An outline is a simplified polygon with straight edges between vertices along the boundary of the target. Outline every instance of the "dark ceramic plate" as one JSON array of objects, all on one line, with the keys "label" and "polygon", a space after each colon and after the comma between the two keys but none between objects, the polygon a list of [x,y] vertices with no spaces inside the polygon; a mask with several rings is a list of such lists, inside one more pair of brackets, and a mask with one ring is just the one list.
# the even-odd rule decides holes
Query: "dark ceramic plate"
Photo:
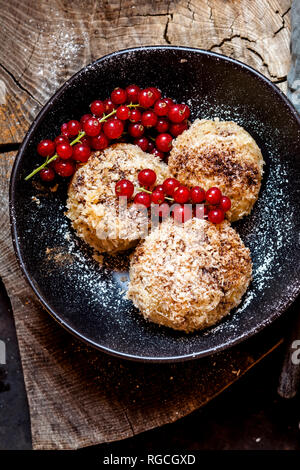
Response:
[{"label": "dark ceramic plate", "polygon": [[[254,334],[277,318],[295,298],[300,289],[299,276],[300,257],[299,244],[299,196],[297,192],[300,170],[300,120],[294,109],[277,87],[256,71],[241,63],[223,56],[196,49],[158,46],[126,50],[106,56],[81,70],[64,85],[45,106],[32,125],[18,153],[11,177],[10,204],[12,231],[15,249],[22,269],[31,286],[45,307],[60,324],[89,344],[114,355],[135,360],[154,361],[174,361],[190,359],[214,353],[230,346]],[[233,120],[247,129],[261,147],[266,163],[264,178],[260,196],[251,215],[235,225],[252,254],[254,267],[254,279],[240,306],[217,326],[191,335],[182,334],[147,322],[137,313],[131,302],[123,299],[128,280],[126,255],[115,258],[104,257],[102,268],[93,258],[91,253],[76,237],[64,215],[67,184],[61,184],[57,192],[51,192],[30,182],[24,182],[24,177],[37,163],[36,146],[40,139],[58,136],[60,123],[88,112],[88,105],[93,99],[106,97],[114,87],[127,85],[133,82],[143,87],[154,85],[179,102],[187,102],[192,110],[192,119],[218,117],[224,120]]]}]

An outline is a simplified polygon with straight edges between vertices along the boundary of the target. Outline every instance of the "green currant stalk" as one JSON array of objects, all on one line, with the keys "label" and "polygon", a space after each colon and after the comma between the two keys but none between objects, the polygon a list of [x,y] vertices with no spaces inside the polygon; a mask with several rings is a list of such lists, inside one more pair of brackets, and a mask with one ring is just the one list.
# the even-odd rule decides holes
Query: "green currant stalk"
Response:
[{"label": "green currant stalk", "polygon": [[[58,155],[56,154],[51,157],[52,158],[47,157],[46,161],[41,165],[30,173],[30,174],[25,177],[25,181],[27,181],[37,173],[48,165],[53,161],[57,159],[58,157]],[[79,142],[81,138],[85,135],[85,132],[84,131],[80,131],[78,135],[70,144],[72,146]]]},{"label": "green currant stalk", "polygon": [[[148,194],[152,194],[152,192],[148,190],[147,190],[143,187],[138,187],[138,190],[141,191],[148,193]],[[166,199],[172,202],[174,201],[174,199],[170,197],[165,196],[165,200]]]},{"label": "green currant stalk", "polygon": [[[34,175],[38,173],[44,168],[59,157],[57,154],[56,154],[51,157],[47,157],[46,161],[41,165],[30,173],[30,174],[25,177],[25,181],[27,181],[33,177]],[[81,141],[81,138],[85,135],[85,131],[80,131],[78,135],[70,144],[72,146]],[[100,123],[104,122],[109,118],[115,114],[117,110],[115,108],[112,112],[106,115],[104,114],[102,118],[98,119]],[[138,107],[141,105],[131,103],[127,105],[130,108],[134,107]]]},{"label": "green currant stalk", "polygon": [[[138,187],[138,190],[141,191],[145,192],[149,194],[152,194],[152,192],[148,190],[143,187]],[[174,202],[174,198],[169,197],[165,196],[165,199],[170,200],[168,201]],[[210,204],[204,203],[205,206],[207,206]]]}]

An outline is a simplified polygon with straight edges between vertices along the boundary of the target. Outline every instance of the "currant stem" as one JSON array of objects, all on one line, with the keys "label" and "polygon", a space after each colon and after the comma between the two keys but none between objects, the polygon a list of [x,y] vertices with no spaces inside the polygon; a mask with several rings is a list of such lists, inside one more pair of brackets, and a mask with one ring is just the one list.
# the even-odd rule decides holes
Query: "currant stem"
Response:
[{"label": "currant stem", "polygon": [[84,131],[80,131],[78,135],[70,144],[72,146],[76,143],[80,141],[83,136],[84,138],[85,133]]},{"label": "currant stem", "polygon": [[[145,192],[149,194],[152,194],[152,192],[148,190],[147,190],[143,187],[138,187],[138,190],[141,191]],[[166,199],[172,202],[174,201],[174,199],[169,197],[165,196],[165,200]]]},{"label": "currant stem", "polygon": [[[32,177],[42,169],[44,168],[50,163],[58,158],[58,155],[56,154],[51,157],[52,158],[47,157],[46,161],[41,165],[30,173],[30,174],[25,177],[25,181],[29,180]],[[70,144],[72,146],[79,142],[81,138],[85,135],[85,132],[84,131],[80,131],[78,135]]]},{"label": "currant stem", "polygon": [[152,192],[148,190],[146,190],[146,189],[142,187],[138,187],[138,190],[141,191],[145,192],[149,194],[152,194]]},{"label": "currant stem", "polygon": [[49,159],[48,159],[41,165],[30,173],[30,174],[25,177],[25,181],[27,181],[37,173],[44,168],[50,163],[55,160],[58,156],[57,154],[56,154]]},{"label": "currant stem", "polygon": [[[36,174],[38,173],[50,163],[58,158],[58,154],[54,154],[51,158],[47,157],[46,161],[41,165],[30,173],[30,174],[25,177],[25,181],[27,181],[31,178]],[[80,131],[78,135],[70,144],[72,146],[79,142],[80,142],[81,138],[85,135],[85,131]],[[116,110],[115,108],[112,112],[106,115],[104,113],[103,118],[99,119],[99,123],[105,122],[108,118],[116,114]],[[127,105],[130,108],[134,107],[138,107],[141,105],[131,103]]]},{"label": "currant stem", "polygon": [[[99,118],[99,123],[105,122],[108,118],[115,114],[116,114],[117,110],[118,109],[114,109],[114,110],[110,112],[110,113],[106,115],[104,114],[102,118],[100,120]],[[141,106],[139,104],[135,104],[131,103],[127,105],[128,108],[137,107]]]}]

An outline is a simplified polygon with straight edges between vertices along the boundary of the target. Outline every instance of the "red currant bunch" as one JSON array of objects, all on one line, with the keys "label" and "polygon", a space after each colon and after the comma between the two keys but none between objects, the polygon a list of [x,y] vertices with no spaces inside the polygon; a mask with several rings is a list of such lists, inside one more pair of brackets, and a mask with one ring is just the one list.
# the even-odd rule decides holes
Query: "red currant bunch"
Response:
[{"label": "red currant bunch", "polygon": [[[142,170],[138,173],[138,181],[141,186],[138,193],[134,197],[134,204],[138,204],[148,208],[152,205],[155,214],[161,217],[171,213],[172,216],[176,222],[185,222],[194,216],[199,217],[197,210],[197,204],[204,204],[204,216],[212,223],[217,224],[221,223],[225,217],[225,213],[229,211],[231,207],[231,201],[229,197],[222,194],[221,190],[216,187],[211,187],[206,191],[199,186],[195,186],[190,189],[182,184],[174,178],[168,178],[160,185],[155,186],[157,175],[152,169],[147,168]],[[116,184],[115,191],[118,196],[124,196],[131,198],[134,192],[134,186],[129,180],[121,180]],[[175,203],[170,208],[169,203]]]},{"label": "red currant bunch", "polygon": [[[177,104],[171,98],[163,97],[161,92],[157,87],[151,86],[143,89],[134,83],[125,88],[119,87],[114,88],[109,97],[102,99],[96,98],[90,104],[89,108],[90,112],[82,115],[79,120],[72,119],[62,124],[60,130],[61,134],[52,140],[44,139],[37,145],[37,153],[46,159],[41,165],[30,173],[25,179],[30,179],[34,174],[39,173],[42,180],[46,182],[54,181],[55,173],[65,177],[73,175],[77,165],[81,165],[87,162],[93,150],[101,151],[108,147],[112,141],[122,142],[127,141],[139,146],[144,151],[163,160],[167,158],[172,146],[172,141],[189,127],[187,121],[190,115],[190,110],[186,104]],[[176,194],[176,199],[181,202],[191,196],[187,188],[180,188]],[[143,186],[149,187],[151,178],[144,175]],[[152,198],[152,202],[162,200],[155,194]],[[146,196],[138,196],[142,199]]]}]

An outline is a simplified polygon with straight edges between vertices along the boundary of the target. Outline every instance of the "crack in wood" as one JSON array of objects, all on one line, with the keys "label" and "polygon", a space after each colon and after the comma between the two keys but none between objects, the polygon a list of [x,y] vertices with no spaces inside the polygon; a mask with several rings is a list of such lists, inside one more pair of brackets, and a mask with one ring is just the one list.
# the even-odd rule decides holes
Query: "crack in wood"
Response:
[{"label": "crack in wood", "polygon": [[167,15],[167,21],[165,27],[164,33],[163,36],[165,40],[166,43],[168,44],[172,44],[170,39],[169,38],[168,33],[168,29],[170,21],[174,20],[173,19],[173,15],[172,13]]},{"label": "crack in wood", "polygon": [[135,436],[136,433],[135,432],[132,424],[128,416],[126,409],[123,409],[124,414],[128,424],[131,430],[132,434],[132,436]]},{"label": "crack in wood", "polygon": [[122,0],[119,0],[119,5],[118,12],[117,23],[116,21],[118,27],[119,24],[120,17],[121,13],[122,5]]},{"label": "crack in wood", "polygon": [[[287,79],[287,75],[281,76],[281,77],[274,74],[271,71],[268,64],[264,59],[262,55],[255,49],[250,46],[249,43],[252,43],[257,44],[257,41],[241,35],[239,34],[235,34],[230,37],[226,38],[225,38],[218,44],[216,44],[212,45],[209,49],[209,51],[213,51],[213,49],[218,48],[222,48],[223,45],[230,42],[235,38],[238,38],[242,40],[247,42],[246,46],[247,50],[254,54],[259,58],[262,63],[262,66],[266,68],[268,74],[274,83],[277,84],[285,82]],[[284,13],[287,14],[288,10]]]},{"label": "crack in wood", "polygon": [[19,88],[27,94],[40,106],[42,106],[42,104],[38,99],[33,96],[31,92],[24,87],[16,78],[10,70],[9,70],[1,63],[0,62],[0,67],[7,73],[16,85]]},{"label": "crack in wood", "polygon": [[265,61],[263,57],[259,52],[247,45],[246,44],[247,50],[248,50],[258,57],[261,61],[262,62],[262,66],[266,68],[267,72],[271,78],[274,83],[280,83],[284,82],[287,78],[287,75],[281,76],[283,77],[278,77],[277,75],[272,73],[269,68],[269,66]]},{"label": "crack in wood", "polygon": [[36,48],[36,46],[39,40],[41,35],[41,31],[39,31],[38,34],[37,38],[34,44],[29,58],[25,66],[23,71],[18,79],[19,82],[24,75],[26,71],[27,71],[30,64],[31,60]]},{"label": "crack in wood", "polygon": [[211,1],[207,0],[207,5],[210,11],[209,20],[212,20],[213,12],[213,10],[210,4],[210,2]]},{"label": "crack in wood", "polygon": [[0,144],[0,153],[7,153],[9,152],[18,150],[21,144],[20,142],[7,142],[9,143],[4,143]]},{"label": "crack in wood", "polygon": [[287,80],[287,75],[286,75],[282,77],[277,79],[272,80],[272,83],[276,84],[280,84],[286,82]]},{"label": "crack in wood", "polygon": [[231,36],[223,39],[219,44],[215,44],[210,47],[209,50],[210,51],[211,51],[215,48],[220,48],[226,43],[230,42],[235,38],[239,38],[242,40],[247,40],[245,41],[256,43],[256,40],[253,40],[239,34],[235,34]]},{"label": "crack in wood", "polygon": [[286,27],[285,18],[285,17],[289,12],[291,9],[291,7],[289,7],[281,16],[280,14],[282,21],[282,26],[276,31],[275,31],[273,35],[274,37],[281,31]]},{"label": "crack in wood", "polygon": [[195,12],[191,7],[191,0],[189,0],[187,4],[187,8],[192,14],[192,22],[194,21],[195,17]]}]

